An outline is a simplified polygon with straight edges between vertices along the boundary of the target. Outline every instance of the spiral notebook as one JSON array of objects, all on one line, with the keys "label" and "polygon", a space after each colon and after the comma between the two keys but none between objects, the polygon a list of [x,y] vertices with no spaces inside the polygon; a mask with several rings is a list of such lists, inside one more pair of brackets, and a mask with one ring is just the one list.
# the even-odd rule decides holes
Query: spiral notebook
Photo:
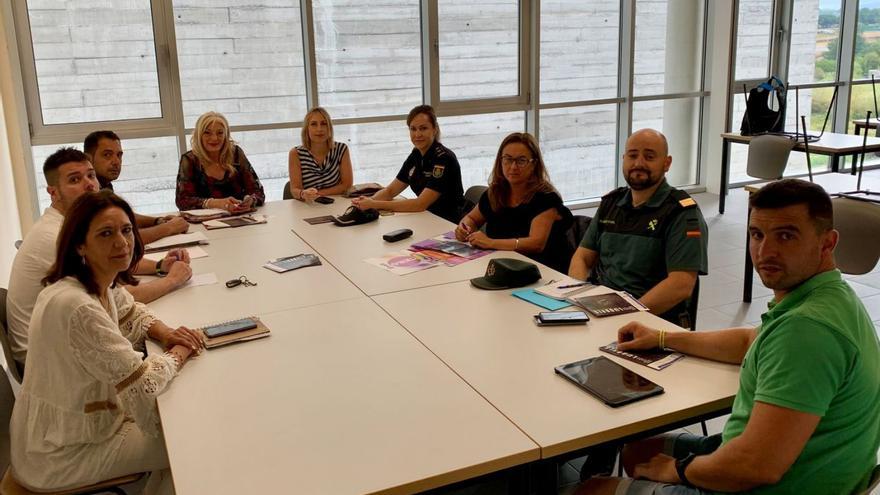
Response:
[{"label": "spiral notebook", "polygon": [[[205,348],[210,349],[222,346],[229,344],[259,339],[270,336],[270,329],[256,316],[249,316],[248,319],[252,320],[256,327],[241,331],[212,338],[205,336]],[[229,323],[229,320],[224,322],[216,322],[199,328],[203,333],[207,329]]]}]

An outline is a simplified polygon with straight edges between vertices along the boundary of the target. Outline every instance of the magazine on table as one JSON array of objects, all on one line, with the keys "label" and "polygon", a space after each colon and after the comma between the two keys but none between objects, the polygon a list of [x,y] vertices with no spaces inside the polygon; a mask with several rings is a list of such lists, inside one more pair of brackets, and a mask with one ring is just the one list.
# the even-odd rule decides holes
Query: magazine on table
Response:
[{"label": "magazine on table", "polygon": [[649,310],[636,299],[624,292],[613,292],[591,295],[578,295],[568,298],[569,301],[585,309],[595,316],[600,317],[613,316],[641,311],[647,311]]},{"label": "magazine on table", "polygon": [[684,354],[664,349],[657,349],[633,351],[621,351],[617,349],[618,342],[613,342],[599,348],[599,350],[645,366],[656,370],[660,370],[664,369],[680,359],[684,358]]}]

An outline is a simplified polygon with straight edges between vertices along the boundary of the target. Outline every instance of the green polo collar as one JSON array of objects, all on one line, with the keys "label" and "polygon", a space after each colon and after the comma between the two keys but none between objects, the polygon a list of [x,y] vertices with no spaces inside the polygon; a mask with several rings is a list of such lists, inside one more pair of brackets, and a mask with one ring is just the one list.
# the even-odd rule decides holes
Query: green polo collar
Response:
[{"label": "green polo collar", "polygon": [[840,270],[833,269],[815,275],[790,292],[778,303],[772,298],[768,303],[768,312],[766,316],[773,318],[800,304],[813,290],[821,286],[832,283],[840,282],[842,278]]},{"label": "green polo collar", "polygon": [[[645,202],[643,206],[654,208],[661,206],[671,192],[672,188],[664,178],[649,200]],[[621,207],[625,207],[627,206],[632,207],[632,192],[631,188],[628,188],[625,195],[617,202],[617,206]]]}]

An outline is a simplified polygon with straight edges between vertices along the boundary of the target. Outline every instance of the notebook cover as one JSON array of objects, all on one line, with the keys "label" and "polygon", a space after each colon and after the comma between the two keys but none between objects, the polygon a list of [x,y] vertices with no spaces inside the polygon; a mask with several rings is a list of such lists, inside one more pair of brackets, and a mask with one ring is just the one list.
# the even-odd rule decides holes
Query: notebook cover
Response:
[{"label": "notebook cover", "polygon": [[632,351],[621,351],[617,349],[617,342],[613,342],[599,348],[599,350],[622,358],[648,367],[657,370],[662,370],[685,356],[680,353],[663,349],[659,349]]},{"label": "notebook cover", "polygon": [[597,317],[612,316],[636,312],[640,310],[630,303],[620,295],[612,292],[604,294],[575,297],[571,298],[570,301],[582,307]]},{"label": "notebook cover", "polygon": [[226,228],[262,224],[267,223],[267,217],[264,215],[246,215],[206,221],[202,222],[206,229],[210,230],[222,228]]},{"label": "notebook cover", "polygon": [[205,348],[210,349],[233,343],[253,340],[270,336],[270,331],[259,318],[252,316],[251,318],[257,323],[257,327],[247,330],[212,338],[205,337]]},{"label": "notebook cover", "polygon": [[312,225],[328,223],[332,223],[334,221],[334,217],[331,215],[325,215],[321,216],[306,218],[302,219]]}]

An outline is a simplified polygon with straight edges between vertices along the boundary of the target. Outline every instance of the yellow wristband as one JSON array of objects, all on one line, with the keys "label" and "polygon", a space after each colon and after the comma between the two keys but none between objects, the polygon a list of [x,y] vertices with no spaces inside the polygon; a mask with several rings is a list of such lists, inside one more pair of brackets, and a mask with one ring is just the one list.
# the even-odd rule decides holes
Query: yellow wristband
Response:
[{"label": "yellow wristband", "polygon": [[659,333],[659,349],[665,349],[665,341],[666,331],[664,330],[660,330]]}]

